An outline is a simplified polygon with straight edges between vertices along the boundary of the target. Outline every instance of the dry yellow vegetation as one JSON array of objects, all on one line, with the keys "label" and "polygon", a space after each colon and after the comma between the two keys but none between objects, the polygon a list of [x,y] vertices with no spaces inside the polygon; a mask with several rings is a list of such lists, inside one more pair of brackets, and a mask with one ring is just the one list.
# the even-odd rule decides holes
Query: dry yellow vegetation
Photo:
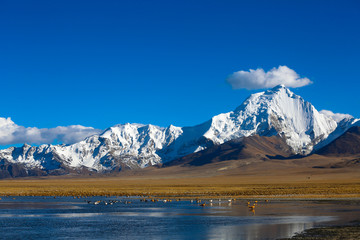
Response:
[{"label": "dry yellow vegetation", "polygon": [[227,183],[226,179],[222,178],[212,178],[202,179],[194,178],[181,181],[178,179],[131,179],[112,177],[110,178],[61,178],[39,179],[13,180],[4,180],[0,181],[0,195],[23,196],[91,196],[97,195],[108,196],[123,196],[127,195],[134,196],[181,197],[221,197],[244,198],[254,197],[275,198],[327,198],[360,197],[360,182],[334,183],[277,183],[265,184],[243,183]]},{"label": "dry yellow vegetation", "polygon": [[29,196],[33,195],[40,196],[94,196],[105,195],[122,196],[129,195],[134,196],[175,197],[179,198],[194,197],[206,198],[211,197],[256,198],[260,197],[269,198],[360,198],[360,166],[356,165],[340,168],[325,167],[320,169],[312,166],[326,166],[344,161],[344,158],[327,158],[319,156],[312,156],[300,159],[286,160],[256,161],[248,163],[244,160],[228,161],[209,164],[199,167],[190,167],[178,166],[163,168],[150,167],[142,170],[125,171],[116,176],[104,176],[100,177],[92,176],[85,177],[65,176],[21,179],[6,179],[0,180],[0,195]]}]

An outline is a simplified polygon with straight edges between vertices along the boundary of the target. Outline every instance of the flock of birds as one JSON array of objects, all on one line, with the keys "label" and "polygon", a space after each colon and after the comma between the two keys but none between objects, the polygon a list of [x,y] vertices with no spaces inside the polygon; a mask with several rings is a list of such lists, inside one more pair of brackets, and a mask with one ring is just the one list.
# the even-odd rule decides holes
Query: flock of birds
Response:
[{"label": "flock of birds", "polygon": [[[210,199],[206,199],[202,200],[197,198],[194,200],[190,200],[190,203],[195,204],[197,204],[202,207],[208,206],[212,206],[217,202],[219,206],[223,204],[223,203],[227,203],[231,207],[232,203],[237,201],[238,200],[234,198],[230,199],[220,199],[216,200]],[[89,204],[100,205],[112,205],[118,203],[131,204],[132,202],[133,201],[123,200],[98,200],[94,201],[88,200],[84,200]],[[147,198],[140,198],[140,202],[154,202],[152,203],[159,202],[168,203],[174,201],[180,202],[183,199],[167,199]],[[259,202],[260,201],[256,200],[252,202],[248,201],[247,206],[251,212],[255,213],[255,209]],[[80,198],[80,196],[73,196],[73,198]],[[265,204],[269,202],[269,200],[264,200]],[[125,197],[129,198],[129,195]]]},{"label": "flock of birds", "polygon": [[[208,206],[212,206],[216,203],[220,204],[219,205],[227,203],[230,207],[232,203],[237,201],[237,199],[220,199],[216,200],[210,199],[206,199],[204,200],[196,198],[195,200],[190,200],[190,203],[199,205],[199,206],[203,207]],[[88,204],[92,204],[97,205],[101,204],[104,205],[112,205],[118,203],[131,204],[132,202],[133,201],[123,200],[99,200],[93,201],[89,200],[85,200]],[[183,199],[168,199],[146,198],[140,198],[140,202],[145,202],[143,203],[151,202],[155,203],[158,202],[169,203],[175,201],[179,202]],[[256,200],[252,202],[248,201],[247,206],[251,212],[255,213],[255,209],[259,202],[260,201]],[[264,200],[265,204],[269,202],[269,200]]]}]

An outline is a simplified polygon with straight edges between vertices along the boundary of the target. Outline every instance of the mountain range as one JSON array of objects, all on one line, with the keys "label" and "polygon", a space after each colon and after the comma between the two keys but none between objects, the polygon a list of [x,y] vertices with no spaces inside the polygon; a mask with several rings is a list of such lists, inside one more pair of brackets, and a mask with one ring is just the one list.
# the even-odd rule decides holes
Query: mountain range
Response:
[{"label": "mountain range", "polygon": [[[133,124],[121,124],[110,127],[100,134],[91,136],[79,142],[69,145],[49,145],[32,146],[25,144],[21,147],[11,147],[0,151],[0,178],[9,177],[39,175],[55,175],[71,173],[101,173],[116,172],[126,169],[137,169],[155,165],[161,165],[165,166],[180,163],[186,163],[196,165],[205,164],[209,161],[219,161],[245,158],[255,153],[260,157],[268,159],[275,156],[288,157],[294,155],[308,155],[314,153],[331,153],[333,141],[342,137],[351,142],[348,135],[355,131],[356,126],[360,126],[360,121],[349,115],[337,115],[327,111],[317,111],[313,105],[291,91],[282,84],[269,90],[253,94],[233,111],[216,115],[206,122],[190,127],[178,127],[171,125],[165,128],[153,125]],[[336,150],[338,154],[344,150]]]}]

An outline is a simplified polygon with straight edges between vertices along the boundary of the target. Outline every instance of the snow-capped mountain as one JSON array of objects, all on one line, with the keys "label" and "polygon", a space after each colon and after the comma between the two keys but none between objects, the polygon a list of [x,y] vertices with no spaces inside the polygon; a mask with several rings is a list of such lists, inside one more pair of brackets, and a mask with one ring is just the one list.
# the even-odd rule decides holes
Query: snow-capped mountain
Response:
[{"label": "snow-capped mountain", "polygon": [[233,111],[215,116],[211,119],[199,125],[191,127],[176,127],[171,125],[165,128],[152,125],[132,124],[120,124],[109,128],[99,135],[94,135],[74,144],[68,145],[42,145],[34,148],[28,145],[18,148],[13,147],[0,151],[0,160],[9,163],[19,163],[29,168],[40,168],[48,171],[63,166],[74,168],[84,167],[101,172],[124,168],[142,168],[147,166],[170,161],[178,158],[236,138],[245,137],[257,134],[261,136],[267,136],[278,135],[284,138],[295,154],[308,154],[313,150],[314,146],[323,143],[328,137],[345,131],[357,121],[349,115],[343,117],[333,116],[327,113],[319,113],[312,105],[283,86],[281,85],[267,91],[253,94]]},{"label": "snow-capped mountain", "polygon": [[107,129],[101,135],[94,135],[74,144],[68,145],[42,145],[38,147],[32,147],[26,144],[19,148],[13,147],[0,151],[0,159],[5,160],[11,163],[20,163],[30,168],[53,169],[59,167],[60,163],[73,168],[84,167],[100,171],[104,170],[111,169],[117,166],[127,166],[131,168],[138,167],[145,167],[149,165],[153,165],[161,162],[161,158],[157,155],[157,150],[165,148],[173,142],[182,132],[181,128],[170,125],[167,129],[152,125],[132,124],[125,124],[123,125],[116,125]]},{"label": "snow-capped mountain", "polygon": [[330,133],[336,129],[337,125],[336,121],[331,118],[319,113],[311,104],[282,85],[280,85],[272,89],[251,95],[245,102],[232,112],[218,115],[212,118],[212,122],[211,126],[204,136],[218,144],[235,138],[257,134],[263,136],[269,136],[278,134],[282,137],[286,139],[287,144],[292,148],[295,153],[304,154],[310,153],[314,145],[327,138]]}]

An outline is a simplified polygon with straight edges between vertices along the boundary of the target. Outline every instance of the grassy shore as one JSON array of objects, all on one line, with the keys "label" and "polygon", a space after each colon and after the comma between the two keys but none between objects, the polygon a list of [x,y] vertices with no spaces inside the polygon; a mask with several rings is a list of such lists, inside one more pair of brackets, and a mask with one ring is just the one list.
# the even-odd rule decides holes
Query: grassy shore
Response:
[{"label": "grassy shore", "polygon": [[334,226],[332,227],[314,228],[306,230],[303,232],[298,234],[291,238],[281,240],[356,240],[360,239],[360,225],[357,225],[353,226]]},{"label": "grassy shore", "polygon": [[3,196],[9,195],[14,196],[125,196],[123,195],[136,196],[173,197],[185,198],[190,197],[220,197],[247,198],[257,197],[264,198],[360,198],[360,182],[326,183],[280,183],[258,184],[235,181],[233,179],[215,178],[169,179],[145,179],[109,177],[105,178],[60,178],[28,179],[0,180],[0,195]]}]

